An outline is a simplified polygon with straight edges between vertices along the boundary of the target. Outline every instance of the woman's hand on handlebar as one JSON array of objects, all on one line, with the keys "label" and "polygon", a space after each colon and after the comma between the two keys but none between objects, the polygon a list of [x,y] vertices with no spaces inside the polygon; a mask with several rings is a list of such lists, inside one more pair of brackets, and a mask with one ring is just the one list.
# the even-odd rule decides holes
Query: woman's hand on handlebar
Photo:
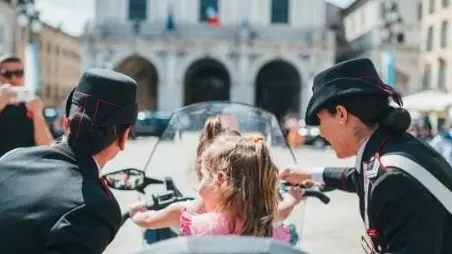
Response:
[{"label": "woman's hand on handlebar", "polygon": [[315,197],[320,199],[323,203],[328,204],[330,201],[329,197],[322,193],[325,190],[330,190],[325,187],[323,182],[315,182],[324,177],[323,176],[323,172],[324,168],[309,170],[303,170],[297,169],[293,167],[289,167],[284,170],[280,173],[280,178],[286,181],[284,185],[289,186],[287,185],[298,186],[304,189],[304,197]]},{"label": "woman's hand on handlebar", "polygon": [[303,184],[303,185],[309,181],[312,181],[312,175],[306,170],[304,170],[292,167],[289,167],[280,172],[280,178],[290,183],[290,184],[297,185]]}]

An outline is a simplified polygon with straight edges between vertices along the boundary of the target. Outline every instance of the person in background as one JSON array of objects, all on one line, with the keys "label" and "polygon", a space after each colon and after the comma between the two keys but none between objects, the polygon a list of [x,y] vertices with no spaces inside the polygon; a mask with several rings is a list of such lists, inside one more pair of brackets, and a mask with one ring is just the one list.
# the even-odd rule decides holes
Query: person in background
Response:
[{"label": "person in background", "polygon": [[7,55],[0,58],[0,149],[0,156],[16,148],[23,147],[28,147],[38,145],[50,145],[53,141],[53,139],[43,113],[43,103],[39,97],[34,97],[25,102],[21,102],[17,100],[17,94],[10,88],[15,87],[22,87],[24,84],[24,74],[23,65],[21,59],[15,56]]},{"label": "person in background", "polygon": [[300,129],[299,120],[297,114],[293,113],[286,115],[283,127],[287,141],[290,147],[294,148],[299,146],[303,144],[304,143],[304,139],[299,133],[299,127]]},{"label": "person in background", "polygon": [[447,122],[442,126],[442,130],[431,140],[429,144],[439,153],[443,156],[450,165],[452,165],[452,131],[451,126],[449,122]]}]

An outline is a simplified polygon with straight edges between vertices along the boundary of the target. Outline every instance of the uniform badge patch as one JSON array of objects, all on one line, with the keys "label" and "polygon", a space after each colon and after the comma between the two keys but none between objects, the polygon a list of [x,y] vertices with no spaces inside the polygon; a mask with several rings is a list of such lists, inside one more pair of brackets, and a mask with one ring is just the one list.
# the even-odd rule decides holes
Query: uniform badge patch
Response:
[{"label": "uniform badge patch", "polygon": [[373,156],[370,160],[370,161],[366,170],[365,171],[366,177],[368,178],[372,178],[377,177],[380,167],[380,162],[374,157]]}]

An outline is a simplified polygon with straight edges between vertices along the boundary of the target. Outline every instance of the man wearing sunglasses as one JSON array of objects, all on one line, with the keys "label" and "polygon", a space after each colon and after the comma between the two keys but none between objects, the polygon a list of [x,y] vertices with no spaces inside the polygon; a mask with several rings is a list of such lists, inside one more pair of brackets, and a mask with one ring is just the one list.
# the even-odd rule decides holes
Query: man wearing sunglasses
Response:
[{"label": "man wearing sunglasses", "polygon": [[53,139],[43,114],[43,102],[37,97],[31,98],[25,102],[20,101],[13,87],[22,87],[24,84],[24,77],[23,65],[21,59],[15,56],[8,55],[0,58],[0,149],[0,157],[9,151],[19,147],[27,147],[37,145],[48,145],[52,143]]}]

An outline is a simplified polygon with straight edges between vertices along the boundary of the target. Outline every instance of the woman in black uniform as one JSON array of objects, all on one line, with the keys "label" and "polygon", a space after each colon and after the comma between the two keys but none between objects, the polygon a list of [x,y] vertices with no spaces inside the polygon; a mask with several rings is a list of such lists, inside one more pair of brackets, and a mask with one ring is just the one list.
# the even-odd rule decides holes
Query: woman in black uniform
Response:
[{"label": "woman in black uniform", "polygon": [[357,193],[360,201],[360,210],[366,229],[361,240],[366,253],[417,254],[452,254],[452,169],[442,156],[428,146],[406,132],[411,122],[409,113],[402,108],[395,108],[389,105],[389,96],[402,107],[401,95],[392,88],[382,83],[372,62],[368,59],[357,59],[338,64],[318,74],[314,79],[313,94],[308,106],[305,118],[307,125],[319,125],[322,136],[330,142],[339,159],[357,155],[356,168],[323,168],[307,170],[287,169],[281,174],[282,178],[294,184],[310,180],[321,182],[330,187]]}]

